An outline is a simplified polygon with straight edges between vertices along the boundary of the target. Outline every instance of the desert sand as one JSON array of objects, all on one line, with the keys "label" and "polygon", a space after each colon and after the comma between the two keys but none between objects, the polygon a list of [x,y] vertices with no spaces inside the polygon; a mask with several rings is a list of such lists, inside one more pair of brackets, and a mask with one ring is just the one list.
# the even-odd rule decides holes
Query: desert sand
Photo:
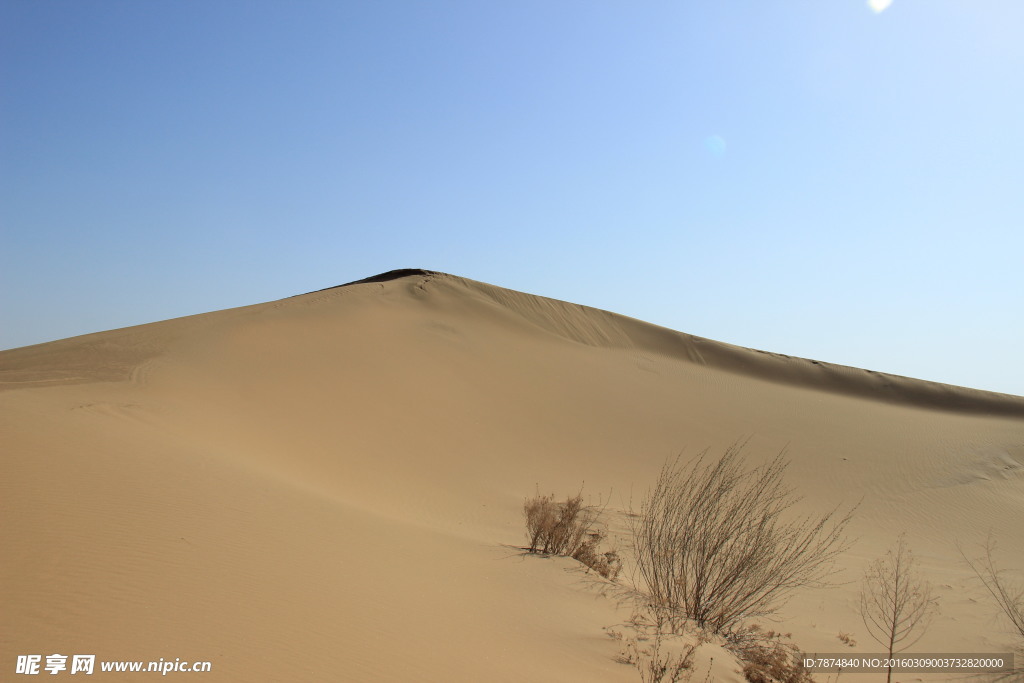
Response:
[{"label": "desert sand", "polygon": [[[742,438],[754,462],[786,450],[791,463],[786,479],[802,495],[798,513],[860,503],[835,588],[800,591],[767,626],[788,632],[805,652],[878,652],[855,609],[861,574],[904,530],[941,602],[940,614],[913,652],[1001,652],[1014,643],[992,600],[956,551],[995,536],[1003,566],[1024,569],[1024,399],[735,347],[601,311],[431,271],[407,270],[292,298],[0,352],[0,440],[3,456],[0,666],[3,680],[30,678],[13,675],[18,654],[95,653],[98,660],[210,660],[210,673],[170,673],[170,679],[210,681],[640,681],[636,670],[616,660],[620,647],[604,630],[630,618],[629,567],[613,586],[571,559],[524,556],[523,499],[539,490],[561,496],[578,491],[607,506],[606,518],[619,549],[629,554],[624,511],[638,506],[666,458],[719,450]],[[735,663],[707,648],[693,680],[741,681]],[[94,680],[153,680],[154,673],[97,673]],[[900,680],[946,680],[945,676],[913,675]],[[839,633],[850,633],[857,647],[841,644]]]}]

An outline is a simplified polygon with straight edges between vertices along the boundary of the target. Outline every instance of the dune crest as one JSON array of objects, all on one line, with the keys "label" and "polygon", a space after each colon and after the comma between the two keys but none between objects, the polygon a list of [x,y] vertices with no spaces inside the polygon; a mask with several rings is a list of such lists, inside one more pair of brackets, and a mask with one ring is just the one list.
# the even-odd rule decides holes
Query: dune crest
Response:
[{"label": "dune crest", "polygon": [[456,297],[473,297],[491,301],[522,318],[524,322],[573,342],[595,346],[630,349],[657,354],[770,381],[879,400],[942,410],[976,412],[998,415],[1024,416],[1024,397],[1020,397],[917,379],[742,347],[679,332],[614,313],[535,295],[528,294],[440,272],[418,269],[404,269],[385,273],[341,286],[407,280],[424,290],[427,284],[446,285],[445,294]]},{"label": "dune crest", "polygon": [[955,386],[737,346],[671,330],[618,314],[549,298],[515,291],[436,271],[409,268],[390,271],[333,287],[278,301],[99,333],[0,352],[0,390],[27,384],[95,381],[122,378],[135,366],[174,344],[174,340],[196,330],[221,323],[216,318],[259,314],[262,309],[314,302],[344,289],[377,285],[393,296],[396,291],[417,300],[426,295],[494,304],[526,324],[566,340],[590,346],[632,350],[664,356],[769,381],[883,401],[941,410],[1024,417],[1024,397]]}]

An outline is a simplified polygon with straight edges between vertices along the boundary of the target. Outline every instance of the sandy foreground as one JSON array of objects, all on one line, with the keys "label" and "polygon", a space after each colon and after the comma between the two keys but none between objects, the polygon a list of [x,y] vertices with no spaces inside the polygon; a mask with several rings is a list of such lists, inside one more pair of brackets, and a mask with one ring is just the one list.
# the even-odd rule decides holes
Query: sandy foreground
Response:
[{"label": "sandy foreground", "polygon": [[[288,299],[0,352],[0,511],[0,614],[0,680],[34,680],[14,673],[19,655],[93,654],[100,660],[210,661],[210,673],[168,672],[167,679],[213,681],[640,681],[636,670],[615,660],[621,646],[605,630],[631,618],[628,570],[614,586],[570,559],[523,556],[522,500],[537,490],[563,495],[580,490],[602,504],[619,550],[629,553],[623,511],[637,507],[667,457],[720,450],[745,437],[752,462],[788,449],[788,480],[803,497],[798,512],[817,512],[860,501],[837,588],[799,592],[768,627],[790,633],[806,652],[878,652],[855,609],[863,569],[905,531],[941,602],[941,613],[913,652],[985,653],[1010,651],[1013,641],[992,600],[957,553],[995,535],[1003,567],[1024,570],[1024,398],[971,390],[728,346],[605,312],[438,273],[409,271]],[[697,662],[694,681],[742,681],[725,652],[706,645]],[[154,680],[160,673],[100,673],[87,680]],[[950,675],[912,675],[899,680],[950,680]],[[839,633],[849,633],[857,647],[840,643]],[[843,675],[843,681],[880,679]]]}]

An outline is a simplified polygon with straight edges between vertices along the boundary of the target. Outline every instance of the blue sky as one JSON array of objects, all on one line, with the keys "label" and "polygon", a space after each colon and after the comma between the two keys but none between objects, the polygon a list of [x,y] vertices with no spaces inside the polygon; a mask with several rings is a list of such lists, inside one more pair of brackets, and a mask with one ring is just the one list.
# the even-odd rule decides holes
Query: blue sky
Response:
[{"label": "blue sky", "polygon": [[938,381],[1024,395],[1024,6],[1016,0],[896,0],[883,10],[862,0],[617,2],[609,0],[341,2],[4,0],[0,5],[0,349],[280,298],[402,267],[423,267],[609,310],[729,343]]}]

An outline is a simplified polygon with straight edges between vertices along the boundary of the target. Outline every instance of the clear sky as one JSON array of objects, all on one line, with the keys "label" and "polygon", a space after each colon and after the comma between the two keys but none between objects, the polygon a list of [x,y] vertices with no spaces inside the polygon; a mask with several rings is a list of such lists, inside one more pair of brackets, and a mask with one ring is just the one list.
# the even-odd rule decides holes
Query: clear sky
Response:
[{"label": "clear sky", "polygon": [[0,5],[0,349],[280,298],[406,266],[432,269],[613,311],[697,335],[756,348],[926,379],[1024,395],[1024,4],[1018,0],[813,0],[653,1],[585,0],[449,1],[1,0]]}]

